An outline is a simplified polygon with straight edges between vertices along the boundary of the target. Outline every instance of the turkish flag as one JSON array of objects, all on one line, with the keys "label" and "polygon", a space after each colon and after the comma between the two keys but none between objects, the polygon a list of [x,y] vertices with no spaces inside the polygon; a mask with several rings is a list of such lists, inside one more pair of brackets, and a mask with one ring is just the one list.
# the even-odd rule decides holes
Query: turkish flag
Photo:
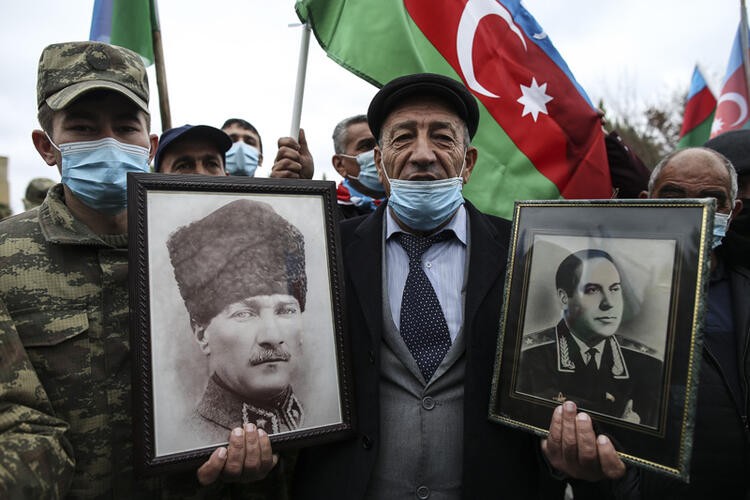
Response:
[{"label": "turkish flag", "polygon": [[[553,181],[564,198],[610,198],[612,190],[604,140],[599,116],[568,75],[526,32],[501,2],[493,0],[403,0],[407,11],[418,27],[462,78],[464,82],[513,141],[543,175]],[[541,38],[547,35],[531,33]]]}]

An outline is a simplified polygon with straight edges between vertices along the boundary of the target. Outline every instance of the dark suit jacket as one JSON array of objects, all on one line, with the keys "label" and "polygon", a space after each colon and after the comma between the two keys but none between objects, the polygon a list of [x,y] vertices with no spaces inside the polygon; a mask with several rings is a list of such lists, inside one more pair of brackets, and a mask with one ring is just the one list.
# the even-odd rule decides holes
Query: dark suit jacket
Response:
[{"label": "dark suit jacket", "polygon": [[[464,426],[463,497],[467,499],[498,498],[561,498],[560,494],[551,492],[561,484],[551,480],[544,465],[540,462],[539,439],[529,434],[490,422],[487,417],[496,346],[510,228],[508,221],[482,214],[467,202],[470,236],[468,287],[465,303],[464,332],[466,336],[466,355]],[[356,436],[348,440],[302,450],[295,472],[294,498],[337,499],[359,499],[364,497],[379,448],[379,354],[383,327],[382,238],[384,205],[370,216],[344,221],[341,226],[346,283],[347,319],[351,339],[355,405],[357,421]]]},{"label": "dark suit jacket", "polygon": [[517,391],[560,402],[566,399],[574,400],[582,410],[602,413],[619,418],[623,416],[627,402],[633,400],[633,410],[639,415],[641,424],[656,427],[660,397],[659,389],[662,378],[662,362],[653,356],[650,348],[618,337],[616,342],[614,337],[604,344],[599,370],[593,370],[585,364],[582,354],[563,320],[555,326],[530,335],[526,341],[530,344],[522,352],[517,385]]}]

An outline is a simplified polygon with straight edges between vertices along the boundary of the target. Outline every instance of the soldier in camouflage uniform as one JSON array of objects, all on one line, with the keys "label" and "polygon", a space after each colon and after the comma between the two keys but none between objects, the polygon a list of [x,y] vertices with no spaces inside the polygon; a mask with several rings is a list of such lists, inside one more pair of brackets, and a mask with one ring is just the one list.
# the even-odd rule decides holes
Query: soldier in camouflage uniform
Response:
[{"label": "soldier in camouflage uniform", "polygon": [[[139,481],[133,474],[131,395],[131,363],[128,332],[126,171],[147,171],[150,157],[156,148],[157,136],[149,135],[148,84],[145,69],[138,55],[129,50],[93,42],[55,44],[45,48],[40,59],[37,92],[40,124],[44,130],[33,131],[33,141],[43,160],[61,170],[62,183],[53,187],[41,207],[0,222],[0,302],[8,307],[0,310],[0,498],[151,498],[224,497],[265,498],[265,481],[251,488],[218,480],[250,480],[265,476],[278,459],[271,456],[270,443],[253,428],[234,428],[227,447],[218,448],[197,472]],[[198,486],[213,483],[209,489]]]}]

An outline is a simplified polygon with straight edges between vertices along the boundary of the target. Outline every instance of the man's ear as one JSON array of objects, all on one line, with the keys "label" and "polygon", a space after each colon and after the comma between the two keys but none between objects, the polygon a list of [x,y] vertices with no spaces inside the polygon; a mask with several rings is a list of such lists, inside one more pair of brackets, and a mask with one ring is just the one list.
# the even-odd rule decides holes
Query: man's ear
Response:
[{"label": "man's ear", "polygon": [[152,161],[156,153],[158,145],[159,138],[158,135],[154,134],[150,134],[149,138],[150,144],[149,163]]},{"label": "man's ear", "polygon": [[558,289],[557,291],[558,297],[563,306],[567,306],[568,300],[568,294],[562,289]]},{"label": "man's ear", "polygon": [[263,160],[263,155],[264,154],[260,153],[259,154],[258,166],[262,166]]},{"label": "man's ear", "polygon": [[730,216],[728,225],[732,223],[731,222],[734,218],[736,214],[740,214],[742,212],[744,203],[740,199],[736,199],[732,210]]},{"label": "man's ear", "polygon": [[468,183],[469,179],[477,160],[478,156],[478,151],[475,147],[471,146],[466,150],[465,156],[465,164],[464,169],[462,175],[464,184]]},{"label": "man's ear", "polygon": [[196,321],[191,319],[191,326],[196,340],[201,350],[205,354],[210,354],[210,348],[208,340],[208,336],[206,332],[206,327],[199,325]]},{"label": "man's ear", "polygon": [[384,186],[386,194],[390,196],[390,184],[383,170],[384,170],[382,159],[382,153],[379,146],[376,145],[374,149],[374,157],[375,165],[377,170],[380,183]]},{"label": "man's ear", "polygon": [[32,141],[36,149],[45,162],[50,166],[54,166],[57,165],[57,151],[54,147],[44,131],[39,129],[32,130]]},{"label": "man's ear", "polygon": [[347,177],[347,173],[346,169],[344,165],[343,158],[337,154],[332,155],[332,164],[335,169],[341,176],[345,178]]}]

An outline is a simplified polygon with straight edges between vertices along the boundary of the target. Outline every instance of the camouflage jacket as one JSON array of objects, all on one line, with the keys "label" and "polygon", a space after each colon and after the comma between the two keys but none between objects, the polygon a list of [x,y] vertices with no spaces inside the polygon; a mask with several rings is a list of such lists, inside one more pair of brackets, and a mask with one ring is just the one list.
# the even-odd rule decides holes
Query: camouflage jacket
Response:
[{"label": "camouflage jacket", "polygon": [[[128,329],[127,235],[98,236],[71,214],[64,203],[62,185],[57,184],[40,207],[0,222],[0,301],[5,303],[10,320],[0,314],[0,348],[2,372],[0,392],[0,425],[1,437],[0,490],[14,491],[18,498],[251,498],[274,498],[258,485],[252,486],[218,484],[213,488],[200,488],[193,472],[140,481],[134,476],[131,413],[131,365]],[[70,445],[73,450],[76,468],[73,472]]]}]

